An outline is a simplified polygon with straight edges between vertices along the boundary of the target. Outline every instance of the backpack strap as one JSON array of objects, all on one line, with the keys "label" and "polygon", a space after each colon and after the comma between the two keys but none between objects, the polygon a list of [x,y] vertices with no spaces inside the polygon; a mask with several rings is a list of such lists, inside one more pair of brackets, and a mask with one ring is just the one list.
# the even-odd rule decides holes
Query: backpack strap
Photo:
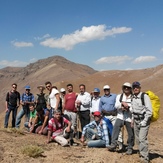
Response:
[{"label": "backpack strap", "polygon": [[119,99],[120,103],[122,102],[123,97],[123,93],[122,93]]},{"label": "backpack strap", "polygon": [[143,92],[141,95],[141,96],[142,105],[146,106],[145,105],[144,95],[147,93]]}]

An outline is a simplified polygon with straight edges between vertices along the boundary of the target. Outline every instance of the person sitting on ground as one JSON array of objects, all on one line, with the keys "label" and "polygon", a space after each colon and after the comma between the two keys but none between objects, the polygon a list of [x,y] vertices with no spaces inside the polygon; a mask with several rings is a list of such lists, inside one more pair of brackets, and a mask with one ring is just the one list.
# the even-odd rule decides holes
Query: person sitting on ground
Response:
[{"label": "person sitting on ground", "polygon": [[86,139],[88,139],[87,145],[89,146],[87,147],[108,147],[110,142],[109,141],[109,133],[106,121],[103,118],[100,112],[99,111],[95,111],[94,114],[94,121],[91,122],[84,127],[82,133],[81,142],[84,143],[86,137]]},{"label": "person sitting on ground", "polygon": [[117,117],[116,121],[114,125],[111,144],[109,147],[110,152],[111,151],[114,151],[116,149],[117,145],[118,136],[122,127],[126,126],[127,131],[128,135],[128,139],[127,142],[128,144],[126,154],[131,155],[133,151],[134,141],[134,133],[132,123],[132,109],[131,105],[132,95],[132,87],[130,83],[127,82],[122,85],[122,89],[123,93],[118,95],[117,95],[116,99],[115,108],[117,109],[118,113],[117,112]]},{"label": "person sitting on ground", "polygon": [[72,139],[73,135],[73,133],[71,129],[71,124],[72,126],[71,122],[66,119],[67,118],[62,117],[61,113],[62,112],[58,109],[54,111],[54,117],[49,120],[48,125],[48,138],[47,143],[49,143],[53,140],[60,144],[64,147],[68,145],[68,141],[67,138],[70,137],[70,141]]},{"label": "person sitting on ground", "polygon": [[49,116],[50,113],[48,109],[45,111],[39,104],[36,108],[36,112],[37,111],[35,119],[30,131],[30,132],[34,132],[35,130],[35,133],[40,134],[47,135],[48,130],[47,129],[48,124]]},{"label": "person sitting on ground", "polygon": [[28,130],[29,131],[31,130],[29,129],[33,126],[32,125],[34,122],[36,116],[36,112],[35,105],[34,104],[30,104],[29,106],[30,112],[30,117],[29,122],[25,122],[24,125]]}]

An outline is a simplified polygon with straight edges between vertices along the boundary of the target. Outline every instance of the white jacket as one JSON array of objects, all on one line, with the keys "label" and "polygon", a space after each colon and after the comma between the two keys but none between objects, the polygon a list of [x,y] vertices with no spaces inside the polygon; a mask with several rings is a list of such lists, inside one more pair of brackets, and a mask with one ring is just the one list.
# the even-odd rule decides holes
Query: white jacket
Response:
[{"label": "white jacket", "polygon": [[130,107],[128,111],[123,111],[122,109],[122,105],[120,101],[121,94],[117,95],[116,100],[115,107],[117,110],[117,118],[125,121],[131,122],[132,116],[132,112],[131,101],[132,95],[130,95],[127,97],[123,92],[123,96],[122,101],[127,103],[129,107]]}]

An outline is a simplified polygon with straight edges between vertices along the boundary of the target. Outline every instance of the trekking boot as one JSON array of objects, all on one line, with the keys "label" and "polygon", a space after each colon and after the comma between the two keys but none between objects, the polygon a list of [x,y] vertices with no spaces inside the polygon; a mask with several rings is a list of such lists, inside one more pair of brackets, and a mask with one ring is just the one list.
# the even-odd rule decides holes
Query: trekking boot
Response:
[{"label": "trekking boot", "polygon": [[116,147],[116,145],[112,144],[109,146],[108,145],[108,150],[111,151],[115,151]]},{"label": "trekking boot", "polygon": [[130,147],[129,149],[127,149],[126,153],[127,155],[131,155],[133,151]]}]

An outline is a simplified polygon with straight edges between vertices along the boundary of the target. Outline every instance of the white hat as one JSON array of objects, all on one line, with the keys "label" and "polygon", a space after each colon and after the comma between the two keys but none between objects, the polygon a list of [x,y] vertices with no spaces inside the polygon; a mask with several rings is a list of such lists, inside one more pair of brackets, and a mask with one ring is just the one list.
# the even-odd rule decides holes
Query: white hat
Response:
[{"label": "white hat", "polygon": [[103,88],[104,89],[110,89],[110,86],[109,85],[105,85]]},{"label": "white hat", "polygon": [[123,84],[123,86],[132,87],[130,83],[128,82],[127,82]]},{"label": "white hat", "polygon": [[62,89],[61,87],[60,92],[65,92],[66,91],[63,87]]}]

